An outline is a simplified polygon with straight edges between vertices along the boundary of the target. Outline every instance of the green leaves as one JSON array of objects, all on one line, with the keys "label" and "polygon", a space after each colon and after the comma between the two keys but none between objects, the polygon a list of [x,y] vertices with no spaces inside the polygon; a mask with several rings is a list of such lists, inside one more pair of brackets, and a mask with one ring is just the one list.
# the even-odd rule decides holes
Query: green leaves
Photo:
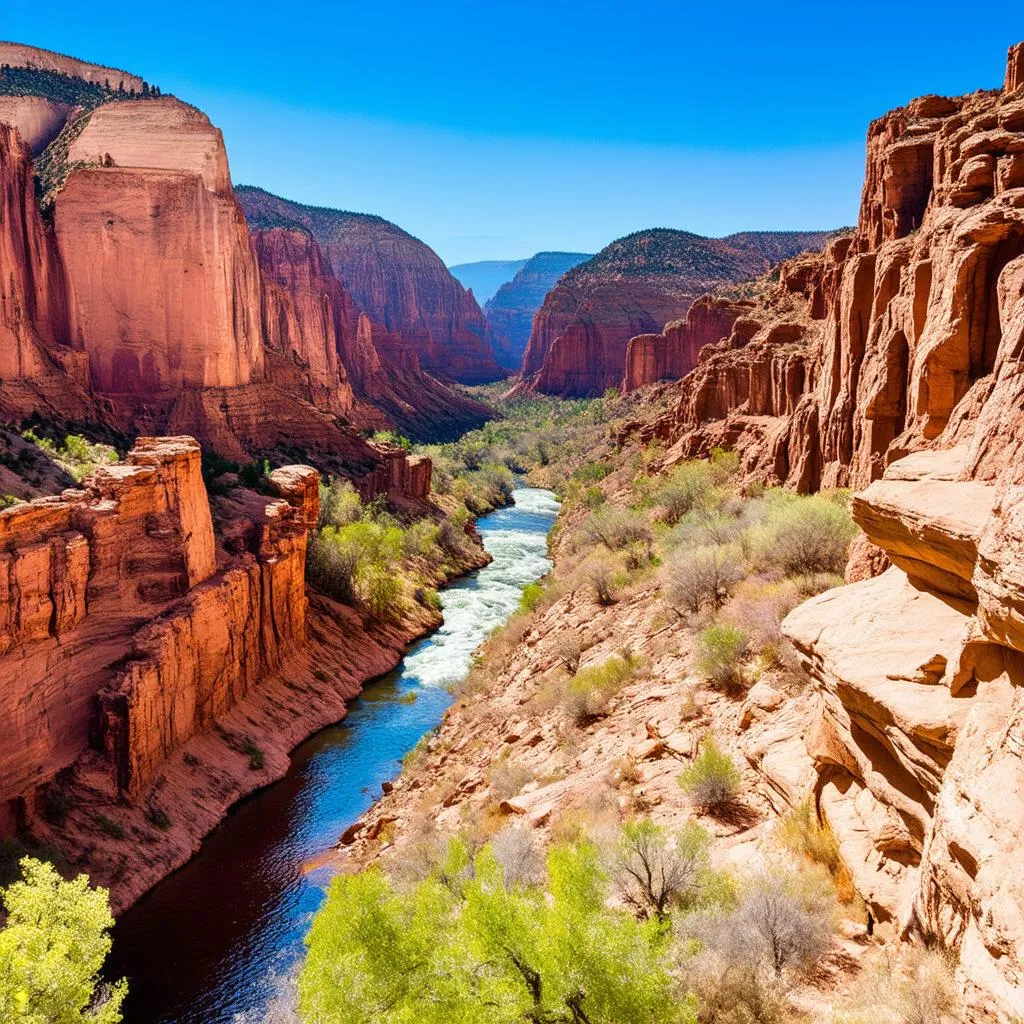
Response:
[{"label": "green leaves", "polygon": [[656,1024],[693,1024],[696,1018],[692,1004],[676,1000],[663,958],[664,931],[607,905],[608,882],[594,845],[584,842],[552,848],[547,861],[547,884],[506,887],[504,870],[489,845],[472,858],[464,842],[453,841],[435,873],[408,892],[397,892],[378,868],[336,880],[308,938],[309,954],[300,979],[300,1014],[308,1024],[467,1024],[620,1024],[632,1020]]},{"label": "green leaves", "polygon": [[0,932],[0,1020],[20,1024],[118,1024],[121,1020],[120,1008],[128,989],[123,980],[108,988],[98,984],[98,974],[112,944],[108,933],[113,924],[105,889],[91,889],[84,874],[69,882],[63,881],[51,866],[27,857],[21,861],[23,881],[14,883],[0,894],[8,916],[7,925]]}]

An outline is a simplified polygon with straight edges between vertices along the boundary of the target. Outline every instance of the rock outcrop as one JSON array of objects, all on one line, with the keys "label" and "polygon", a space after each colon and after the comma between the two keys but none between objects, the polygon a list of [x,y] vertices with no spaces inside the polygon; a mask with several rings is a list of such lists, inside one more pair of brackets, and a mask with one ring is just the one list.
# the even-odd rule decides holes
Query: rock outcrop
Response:
[{"label": "rock outcrop", "polygon": [[[680,404],[652,430],[675,446],[669,458],[685,457],[724,443],[740,451],[748,471],[763,478],[806,488],[868,484],[903,454],[924,447],[947,447],[975,438],[977,469],[988,478],[998,473],[1013,441],[1011,366],[1016,357],[1005,340],[1024,242],[1024,99],[1016,92],[985,91],[954,99],[926,96],[873,122],[868,133],[866,174],[857,230],[834,241],[819,255],[800,257],[782,266],[779,283],[737,322],[729,339],[705,348],[697,367],[680,386]],[[1012,50],[1006,83],[1015,82],[1017,49]]]},{"label": "rock outcrop", "polygon": [[121,88],[126,92],[132,91],[141,92],[144,84],[142,78],[114,68],[94,64],[50,51],[14,42],[0,41],[0,67],[7,65],[11,67],[29,67],[55,72],[99,85],[106,85],[115,90]]},{"label": "rock outcrop", "polygon": [[460,382],[475,383],[494,380],[503,376],[490,348],[488,326],[471,292],[466,291],[427,245],[380,217],[302,205],[244,185],[235,190],[251,226],[258,229],[274,227],[300,227],[310,232],[324,251],[337,278],[345,285],[362,312],[415,349],[423,370]]},{"label": "rock outcrop", "polygon": [[898,461],[854,500],[854,516],[870,539],[894,564],[880,576],[821,595],[791,613],[784,625],[814,682],[820,714],[806,741],[818,773],[818,806],[832,824],[856,884],[878,920],[893,922],[901,934],[941,943],[957,952],[973,1020],[1007,1019],[1024,1013],[1024,902],[1013,854],[1024,826],[1024,750],[1015,738],[1022,716],[1020,695],[1024,681],[1024,636],[1019,627],[1022,603],[1017,516],[1019,468],[990,483],[969,478],[968,448],[914,454]]},{"label": "rock outcrop", "polygon": [[263,351],[259,315],[259,277],[243,217],[232,195],[222,138],[205,117],[176,99],[163,98],[143,103],[111,103],[96,109],[72,147],[71,159],[100,164],[72,170],[56,202],[55,232],[65,268],[73,341],[88,354],[91,379],[97,391],[118,395],[172,397],[186,387],[235,387],[263,377]]},{"label": "rock outcrop", "polygon": [[[339,719],[364,682],[394,667],[410,639],[438,620],[435,612],[414,608],[402,626],[367,624],[357,612],[306,591],[304,576],[307,533],[318,521],[319,475],[308,466],[286,466],[270,473],[266,495],[238,488],[210,502],[203,482],[199,446],[189,437],[141,438],[123,464],[104,467],[80,487],[0,511],[0,715],[6,726],[0,752],[0,839],[18,832],[61,851],[69,862],[86,867],[95,882],[111,887],[114,909],[121,910],[190,856],[235,800],[285,773],[290,749],[313,731]],[[431,462],[388,447],[380,453],[382,467],[362,482],[365,498],[402,492],[410,502],[429,495]],[[485,559],[482,552],[466,559],[471,568]],[[322,665],[339,666],[327,679]]]},{"label": "rock outcrop", "polygon": [[73,109],[71,105],[37,96],[16,96],[0,95],[0,123],[10,125],[17,129],[33,156],[39,155],[61,131]]},{"label": "rock outcrop", "polygon": [[[0,288],[0,416],[17,423],[36,413],[49,421],[91,425],[108,436],[189,432],[230,460],[313,458],[321,468],[359,478],[387,467],[354,430],[396,428],[418,439],[447,439],[486,420],[490,411],[422,371],[414,346],[382,328],[360,327],[360,312],[315,241],[304,228],[252,238],[233,192],[221,133],[200,110],[150,90],[142,102],[129,101],[102,85],[91,90],[65,125],[66,106],[44,96],[0,96],[1,253],[6,270]],[[37,61],[12,88],[81,92],[88,84],[53,54],[55,74]],[[59,132],[40,158],[47,184],[45,221],[35,201],[31,156],[18,137],[22,129],[42,145],[46,134]]]},{"label": "rock outcrop", "polygon": [[622,387],[627,392],[660,380],[674,380],[683,377],[695,367],[700,353],[704,346],[728,337],[736,320],[752,307],[753,302],[704,296],[693,303],[684,319],[666,324],[662,333],[638,335],[628,342],[625,360],[625,372]]},{"label": "rock outcrop", "polygon": [[[770,238],[772,255],[785,246],[788,233],[751,233],[727,239],[712,239],[682,231],[655,229],[623,237],[563,276],[547,296],[536,315],[520,372],[531,388],[547,394],[570,396],[596,395],[623,382],[628,341],[639,335],[660,333],[665,324],[684,317],[695,297],[720,285],[748,280],[766,271],[772,261],[759,251]],[[790,255],[826,238],[826,233],[792,233]]]},{"label": "rock outcrop", "polygon": [[519,370],[530,336],[534,316],[550,290],[564,274],[580,263],[591,258],[591,254],[556,252],[540,252],[524,263],[509,282],[503,284],[485,304],[484,312],[491,329],[493,349],[500,364],[510,370]]},{"label": "rock outcrop", "polygon": [[[774,301],[750,314],[760,324],[753,338],[720,344],[684,383],[693,393],[673,421],[685,427],[679,450],[730,436],[757,472],[806,487],[852,482],[864,488],[853,500],[854,517],[890,568],[811,600],[791,613],[783,625],[813,682],[819,714],[805,741],[816,770],[818,810],[830,821],[858,890],[876,917],[904,936],[941,944],[956,952],[970,1021],[1013,1020],[1024,1014],[1024,898],[1015,854],[1024,825],[1024,745],[1020,737],[1024,683],[1024,579],[1022,575],[1021,360],[1024,355],[1024,180],[1015,176],[1024,152],[1024,108],[1019,79],[1020,47],[1011,48],[1004,92],[981,92],[953,100],[926,96],[874,123],[869,136],[868,170],[858,231],[821,257],[785,267]],[[758,362],[792,384],[755,400],[738,382],[753,379]],[[710,392],[712,378],[734,383],[732,398],[701,418],[692,398]],[[788,323],[801,329],[800,337],[772,345],[767,334]]]}]

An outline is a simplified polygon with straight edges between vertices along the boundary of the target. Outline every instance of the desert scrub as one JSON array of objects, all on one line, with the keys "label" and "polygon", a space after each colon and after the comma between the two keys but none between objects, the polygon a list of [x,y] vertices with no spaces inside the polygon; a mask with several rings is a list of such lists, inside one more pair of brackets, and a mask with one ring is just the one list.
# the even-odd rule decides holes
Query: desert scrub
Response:
[{"label": "desert scrub", "polygon": [[718,623],[705,628],[698,636],[696,655],[696,667],[701,676],[713,689],[729,692],[735,692],[743,688],[744,682],[743,664],[748,651],[748,638],[742,630],[733,625]]},{"label": "desert scrub", "polygon": [[564,693],[563,704],[571,719],[578,724],[603,714],[611,700],[635,674],[639,667],[637,659],[632,656],[614,655],[603,663],[584,667],[567,683]]},{"label": "desert scrub", "polygon": [[660,570],[663,596],[668,604],[679,614],[695,615],[706,608],[718,608],[742,578],[745,570],[740,550],[735,546],[698,547],[696,549],[681,547],[672,552]]},{"label": "desert scrub", "polygon": [[791,661],[789,643],[782,634],[781,623],[785,617],[803,598],[799,587],[793,581],[769,582],[750,580],[740,585],[722,612],[722,618],[747,636],[751,649],[757,652],[769,667],[787,667]]},{"label": "desert scrub", "polygon": [[669,524],[676,524],[688,513],[696,509],[708,509],[718,504],[720,499],[716,492],[712,468],[709,462],[694,461],[682,464],[671,471],[664,482],[652,497],[653,504],[658,508],[662,519]]},{"label": "desert scrub", "polygon": [[848,509],[848,497],[843,491],[832,495],[799,496],[788,492],[774,491],[767,495],[765,517],[751,538],[753,560],[758,566],[776,570],[787,576],[810,576],[816,574],[841,574],[845,566],[849,547],[857,529]]},{"label": "desert scrub", "polygon": [[678,777],[678,783],[695,807],[704,811],[719,811],[734,803],[742,780],[730,756],[720,749],[712,736],[708,734],[703,741],[700,754]]},{"label": "desert scrub", "polygon": [[92,475],[101,466],[118,464],[120,457],[117,451],[109,445],[89,442],[83,435],[68,434],[62,443],[57,443],[46,437],[38,435],[31,428],[22,435],[25,440],[34,444],[49,458],[72,477],[77,483]]},{"label": "desert scrub", "polygon": [[506,801],[517,795],[527,783],[533,780],[534,776],[528,769],[512,760],[506,753],[493,762],[488,773],[488,781],[490,790],[495,800],[499,802]]},{"label": "desert scrub", "polygon": [[848,904],[854,901],[855,893],[851,876],[841,856],[838,840],[828,823],[820,820],[810,798],[788,811],[779,821],[775,834],[782,847],[825,869],[831,878],[840,902]]}]

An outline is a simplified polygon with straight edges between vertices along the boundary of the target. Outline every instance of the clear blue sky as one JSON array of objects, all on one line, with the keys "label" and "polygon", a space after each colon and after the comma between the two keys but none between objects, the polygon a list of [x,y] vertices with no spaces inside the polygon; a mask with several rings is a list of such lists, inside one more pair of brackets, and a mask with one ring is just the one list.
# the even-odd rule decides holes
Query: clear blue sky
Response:
[{"label": "clear blue sky", "polygon": [[527,256],[540,249],[595,251],[614,238],[638,228],[667,225],[715,235],[745,229],[824,228],[854,221],[863,169],[863,140],[868,120],[926,91],[953,94],[1001,84],[1007,45],[1024,37],[1024,15],[1012,16],[1013,4],[990,6],[980,15],[948,2],[787,3],[558,2],[302,2],[88,4],[0,0],[0,35],[125,68],[202,107],[225,132],[234,181],[257,184],[302,201],[382,214],[430,243],[448,263]]}]

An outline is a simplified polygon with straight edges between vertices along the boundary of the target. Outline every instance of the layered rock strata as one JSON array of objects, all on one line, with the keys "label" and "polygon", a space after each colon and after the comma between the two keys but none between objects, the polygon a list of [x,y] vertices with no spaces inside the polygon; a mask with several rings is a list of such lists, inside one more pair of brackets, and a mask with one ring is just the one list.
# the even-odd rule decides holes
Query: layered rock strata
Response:
[{"label": "layered rock strata", "polygon": [[535,317],[520,371],[530,387],[543,393],[566,396],[597,395],[621,385],[626,371],[627,345],[634,336],[661,333],[665,325],[685,317],[694,299],[711,288],[752,279],[765,272],[780,254],[791,255],[822,243],[827,236],[824,232],[794,233],[747,233],[718,240],[676,230],[654,229],[625,236],[565,274],[548,294]]},{"label": "layered rock strata", "polygon": [[833,241],[820,255],[800,257],[783,265],[778,285],[737,323],[728,339],[705,348],[694,371],[680,384],[678,408],[648,431],[675,445],[669,459],[704,453],[719,443],[738,449],[751,474],[804,489],[868,484],[905,453],[924,447],[948,447],[975,437],[974,469],[984,478],[995,476],[1012,446],[1012,421],[999,425],[1012,389],[1005,368],[1017,358],[1007,340],[1024,249],[1024,98],[1017,83],[1018,48],[1013,48],[1004,91],[977,92],[957,99],[924,96],[872,123],[868,135],[866,172],[858,226],[851,236]]},{"label": "layered rock strata", "polygon": [[728,337],[736,320],[752,307],[752,302],[716,298],[705,296],[693,302],[684,319],[666,324],[661,333],[635,336],[628,342],[625,359],[625,373],[621,389],[627,392],[660,380],[674,380],[683,377],[695,367],[700,353],[704,346]]},{"label": "layered rock strata", "polygon": [[818,774],[817,797],[821,813],[831,822],[858,889],[879,921],[893,921],[902,935],[944,944],[957,953],[972,1020],[1007,1020],[1024,1013],[1024,899],[1015,853],[1024,824],[1024,745],[1018,739],[1024,678],[1024,634],[1019,627],[1024,592],[1019,572],[1018,469],[993,484],[964,478],[970,452],[966,448],[916,454],[896,462],[854,501],[854,518],[894,565],[881,575],[817,597],[791,613],[784,624],[814,682],[819,714],[806,742]]},{"label": "layered rock strata", "polygon": [[336,277],[343,283],[362,312],[414,349],[424,371],[464,383],[477,383],[499,379],[503,375],[491,350],[487,323],[471,292],[466,291],[429,247],[383,218],[298,204],[253,187],[239,187],[236,192],[252,228],[297,227],[309,231],[323,250]]},{"label": "layered rock strata", "polygon": [[[285,772],[289,749],[314,730],[339,719],[364,681],[393,667],[412,637],[437,621],[436,613],[416,608],[401,626],[367,624],[357,612],[306,592],[304,577],[307,532],[317,523],[319,475],[307,466],[284,467],[269,474],[269,496],[239,489],[210,503],[202,480],[199,446],[190,437],[141,438],[123,464],[101,468],[83,487],[0,511],[0,715],[6,729],[0,753],[0,836],[22,835],[52,846],[101,884],[113,886],[114,906],[120,910],[193,853],[201,840],[237,798]],[[398,449],[382,452],[384,466],[365,481],[366,497],[403,492],[418,502],[430,492],[430,460],[408,458]],[[338,651],[347,653],[329,680],[319,667],[339,664]]]}]

